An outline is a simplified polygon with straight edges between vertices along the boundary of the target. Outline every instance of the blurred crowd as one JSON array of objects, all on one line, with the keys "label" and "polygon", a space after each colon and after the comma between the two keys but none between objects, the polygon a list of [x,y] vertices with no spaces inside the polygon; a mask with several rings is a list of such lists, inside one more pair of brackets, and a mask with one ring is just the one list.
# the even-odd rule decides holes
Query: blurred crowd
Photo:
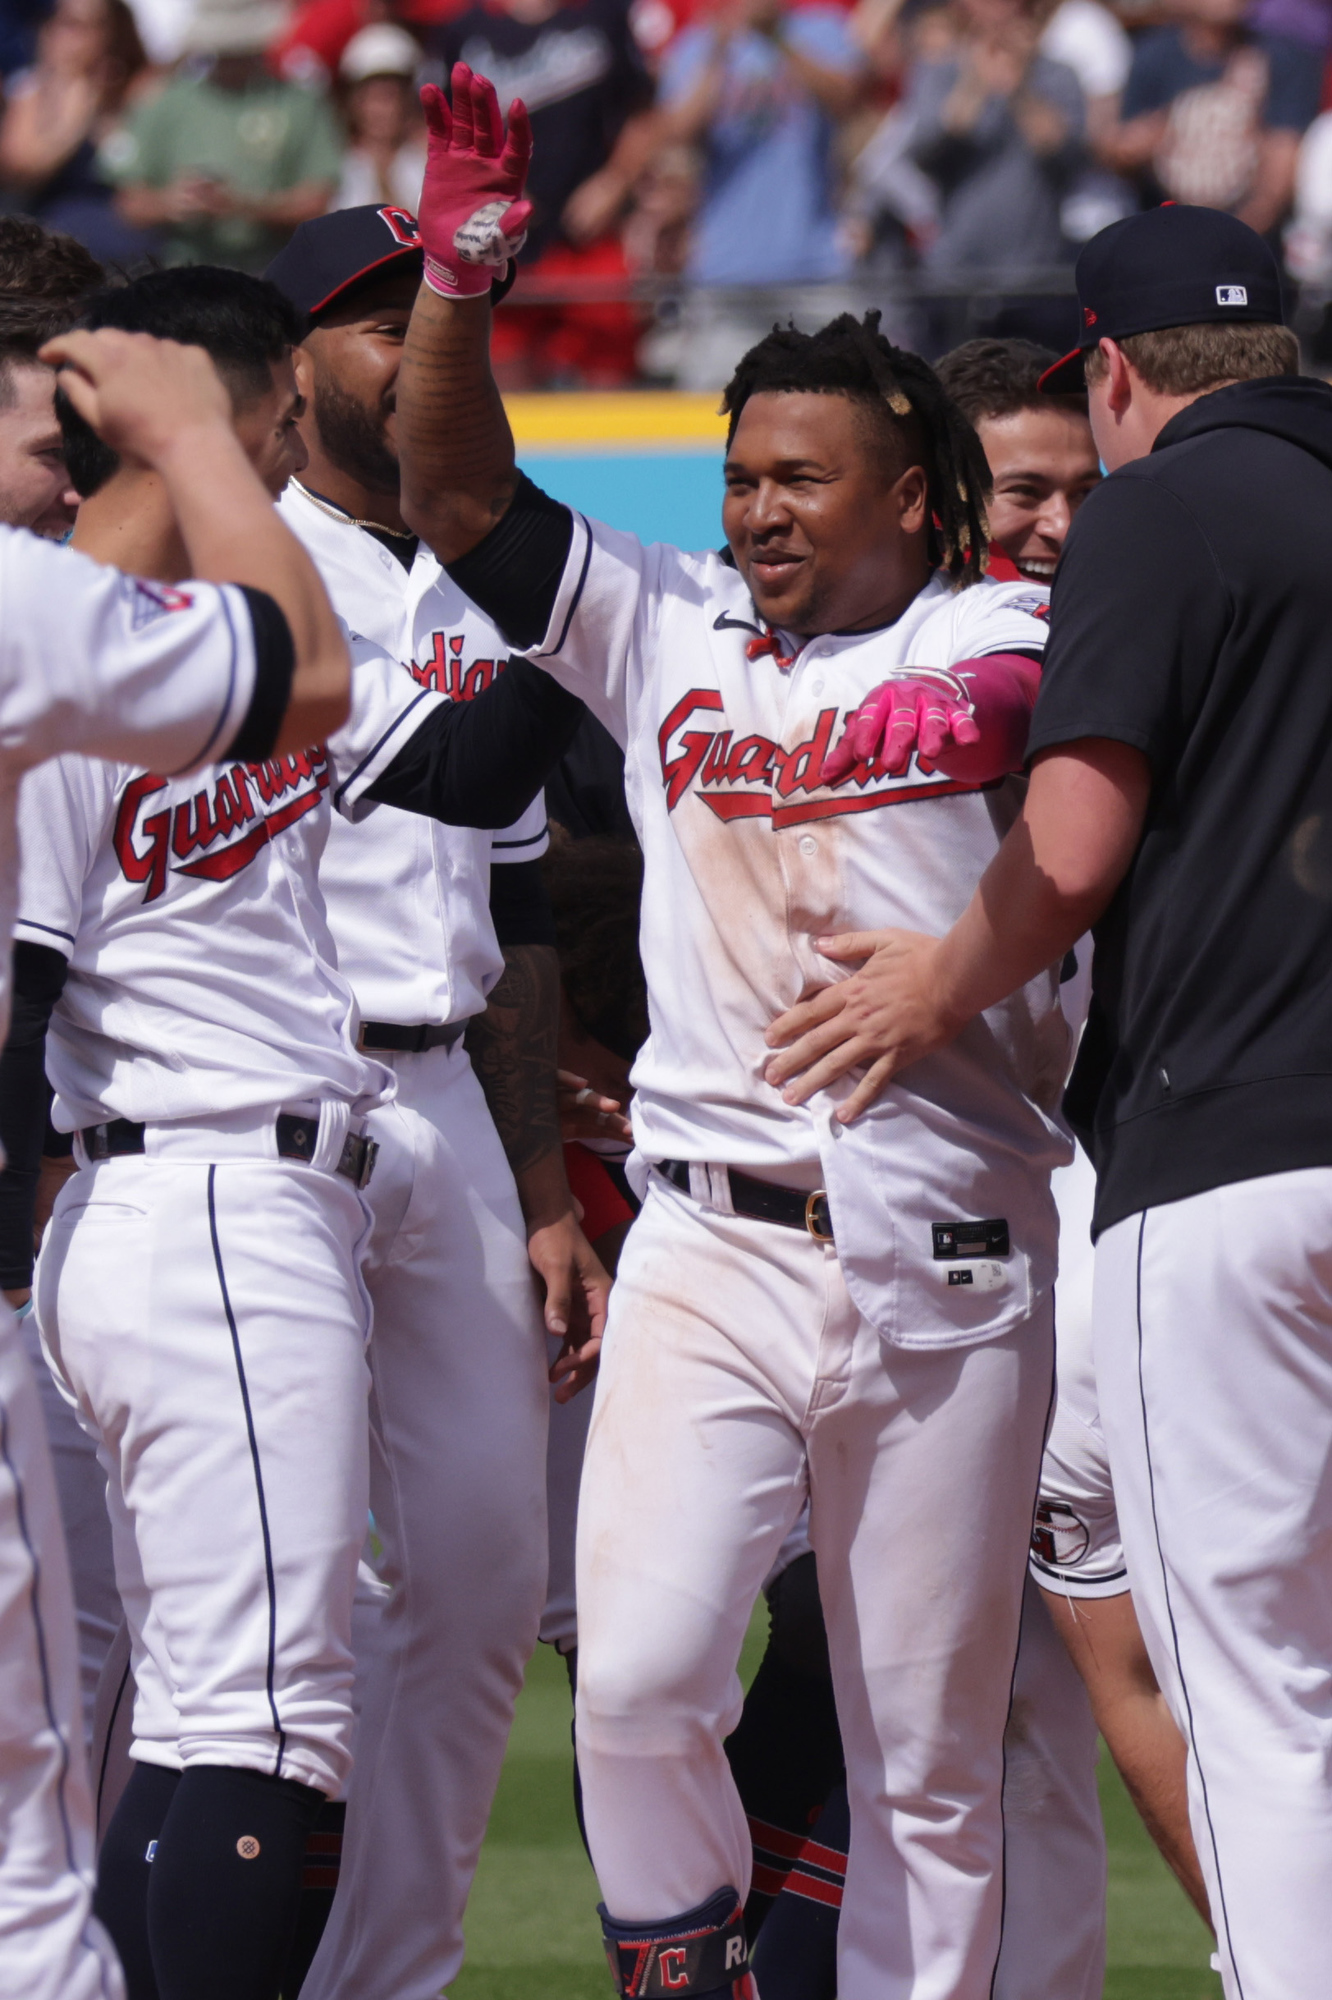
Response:
[{"label": "blurred crowd", "polygon": [[1312,300],[1332,279],[1332,0],[750,0],[122,0],[0,0],[0,207],[29,213],[113,263],[204,261],[260,272],[297,224],[330,208],[373,202],[415,207],[425,159],[418,86],[463,59],[534,114],[533,219],[514,302],[496,318],[496,362],[505,385],[611,387],[648,379],[711,389],[779,311],[804,324],[871,297],[914,345],[936,352],[957,335],[956,300],[971,300],[969,328],[1064,338],[1071,265],[1081,244],[1119,215],[1169,199],[1229,209],[1269,237]]}]

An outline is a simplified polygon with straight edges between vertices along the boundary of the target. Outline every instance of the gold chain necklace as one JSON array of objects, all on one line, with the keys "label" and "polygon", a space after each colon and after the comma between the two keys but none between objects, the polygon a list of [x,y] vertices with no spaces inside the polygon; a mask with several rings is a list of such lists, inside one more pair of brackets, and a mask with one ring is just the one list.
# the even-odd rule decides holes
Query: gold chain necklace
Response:
[{"label": "gold chain necklace", "polygon": [[337,520],[377,533],[382,533],[403,539],[417,539],[415,531],[408,529],[397,530],[377,522],[359,519],[306,487],[299,479],[293,478],[291,483],[314,505]]}]

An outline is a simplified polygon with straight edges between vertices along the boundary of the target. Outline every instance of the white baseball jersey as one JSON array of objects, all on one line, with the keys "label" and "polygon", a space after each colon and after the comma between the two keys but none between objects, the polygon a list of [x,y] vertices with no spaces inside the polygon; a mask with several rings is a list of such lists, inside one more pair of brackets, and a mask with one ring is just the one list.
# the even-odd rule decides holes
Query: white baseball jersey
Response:
[{"label": "white baseball jersey", "polygon": [[[840,1257],[856,1304],[887,1338],[907,1346],[957,1345],[992,1336],[1024,1320],[1053,1277],[1058,1229],[1047,1180],[1070,1148],[1055,1115],[1068,1061],[1069,1031],[1058,1004],[1057,967],[972,1024],[953,1046],[913,1066],[850,1128],[832,1121],[850,1081],[794,1109],[764,1080],[766,1027],[806,992],[844,974],[814,950],[818,934],[892,926],[942,935],[959,916],[1021,806],[1021,780],[970,790],[916,764],[897,779],[863,766],[834,790],[821,782],[822,760],[849,713],[878,683],[911,664],[942,667],[989,652],[1042,647],[1046,593],[1032,586],[983,583],[961,591],[937,574],[895,623],[874,632],[781,641],[790,665],[746,654],[760,627],[744,580],[718,557],[653,546],[575,516],[572,546],[548,633],[531,655],[592,707],[626,748],[628,801],[645,851],[642,946],[652,1031],[634,1069],[634,1137],[642,1155],[733,1166],[828,1190]],[[961,1220],[995,1222],[992,1256],[959,1257],[946,1228]]]},{"label": "white baseball jersey", "polygon": [[333,803],[347,817],[373,808],[364,796],[442,697],[416,687],[376,648],[353,645],[353,715],[327,747],[255,765],[212,766],[187,779],[66,757],[27,777],[20,804],[24,859],[16,937],[61,951],[69,960],[69,976],[52,1018],[46,1062],[57,1094],[53,1117],[59,1129],[76,1129],[122,1116],[138,1122],[199,1118],[335,1097],[364,1112],[393,1093],[390,1073],[355,1049],[356,1009],[330,940],[316,876]]},{"label": "white baseball jersey", "polygon": [[[356,829],[334,820],[319,876],[341,969],[355,993],[363,1019],[439,1026],[480,1013],[504,966],[488,907],[490,865],[536,859],[548,847],[544,800],[539,796],[517,824],[501,832],[455,827],[385,806]],[[496,629],[462,593],[428,549],[419,547],[410,571],[367,531],[326,511],[293,482],[280,501],[280,512],[316,561],[338,613],[358,633],[400,662],[413,682],[455,700],[473,698],[489,686],[511,650]]]},{"label": "white baseball jersey", "polygon": [[[0,938],[11,934],[17,891],[15,800],[22,772],[65,749],[101,756],[150,757],[168,771],[191,768],[235,738],[254,694],[256,666],[250,613],[239,590],[192,583],[172,590],[134,579],[25,532],[0,527]],[[0,1041],[8,1026],[10,973],[7,946],[0,961]]]}]

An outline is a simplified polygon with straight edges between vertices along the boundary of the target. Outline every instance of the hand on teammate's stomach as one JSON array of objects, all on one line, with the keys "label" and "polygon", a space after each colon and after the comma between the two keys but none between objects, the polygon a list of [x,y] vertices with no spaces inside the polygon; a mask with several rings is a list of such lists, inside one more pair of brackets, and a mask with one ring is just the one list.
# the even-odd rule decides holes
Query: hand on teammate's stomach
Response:
[{"label": "hand on teammate's stomach", "polygon": [[820,955],[837,962],[864,961],[848,979],[831,984],[780,1015],[766,1032],[767,1045],[780,1051],[766,1065],[765,1080],[782,1089],[785,1102],[797,1106],[860,1066],[866,1071],[835,1115],[840,1123],[850,1124],[871,1105],[897,1072],[943,1045],[948,1037],[940,1033],[931,975],[941,940],[913,932],[886,929],[815,940]]}]

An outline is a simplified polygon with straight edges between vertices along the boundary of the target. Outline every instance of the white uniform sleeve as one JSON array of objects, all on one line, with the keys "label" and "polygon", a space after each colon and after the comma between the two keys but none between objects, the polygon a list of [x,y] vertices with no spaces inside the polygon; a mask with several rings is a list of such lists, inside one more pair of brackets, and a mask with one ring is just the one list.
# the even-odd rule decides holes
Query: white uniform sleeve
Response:
[{"label": "white uniform sleeve", "polygon": [[14,939],[41,945],[71,957],[80,931],[85,884],[95,859],[110,836],[117,788],[125,770],[69,753],[26,773],[19,789],[20,884]]},{"label": "white uniform sleeve", "polygon": [[978,583],[959,592],[955,601],[954,660],[961,660],[1004,651],[1043,652],[1049,636],[1049,590],[1041,586],[1021,581],[1014,583]]},{"label": "white uniform sleeve", "polygon": [[418,686],[396,661],[371,641],[347,632],[352,659],[351,713],[347,724],[330,739],[327,747],[333,771],[333,804],[349,821],[358,821],[374,810],[375,802],[365,799],[365,793],[393,762],[425,720],[430,710],[447,702],[448,696]]},{"label": "white uniform sleeve", "polygon": [[493,834],[491,841],[491,861],[493,865],[525,862],[538,859],[548,851],[550,845],[544,792],[539,794],[519,820],[509,827]]},{"label": "white uniform sleeve", "polygon": [[174,588],[140,581],[24,532],[2,530],[0,545],[0,749],[28,767],[65,750],[122,760],[173,776],[224,756],[245,718],[255,690],[255,653],[250,613],[240,590],[193,582]]},{"label": "white uniform sleeve", "polygon": [[691,582],[695,596],[702,596],[702,580],[686,580],[686,560],[678,550],[663,544],[643,545],[635,537],[574,513],[571,547],[550,623],[542,641],[527,653],[588,706],[623,748],[627,739],[627,717],[652,666],[663,609],[670,596],[687,595]]}]

